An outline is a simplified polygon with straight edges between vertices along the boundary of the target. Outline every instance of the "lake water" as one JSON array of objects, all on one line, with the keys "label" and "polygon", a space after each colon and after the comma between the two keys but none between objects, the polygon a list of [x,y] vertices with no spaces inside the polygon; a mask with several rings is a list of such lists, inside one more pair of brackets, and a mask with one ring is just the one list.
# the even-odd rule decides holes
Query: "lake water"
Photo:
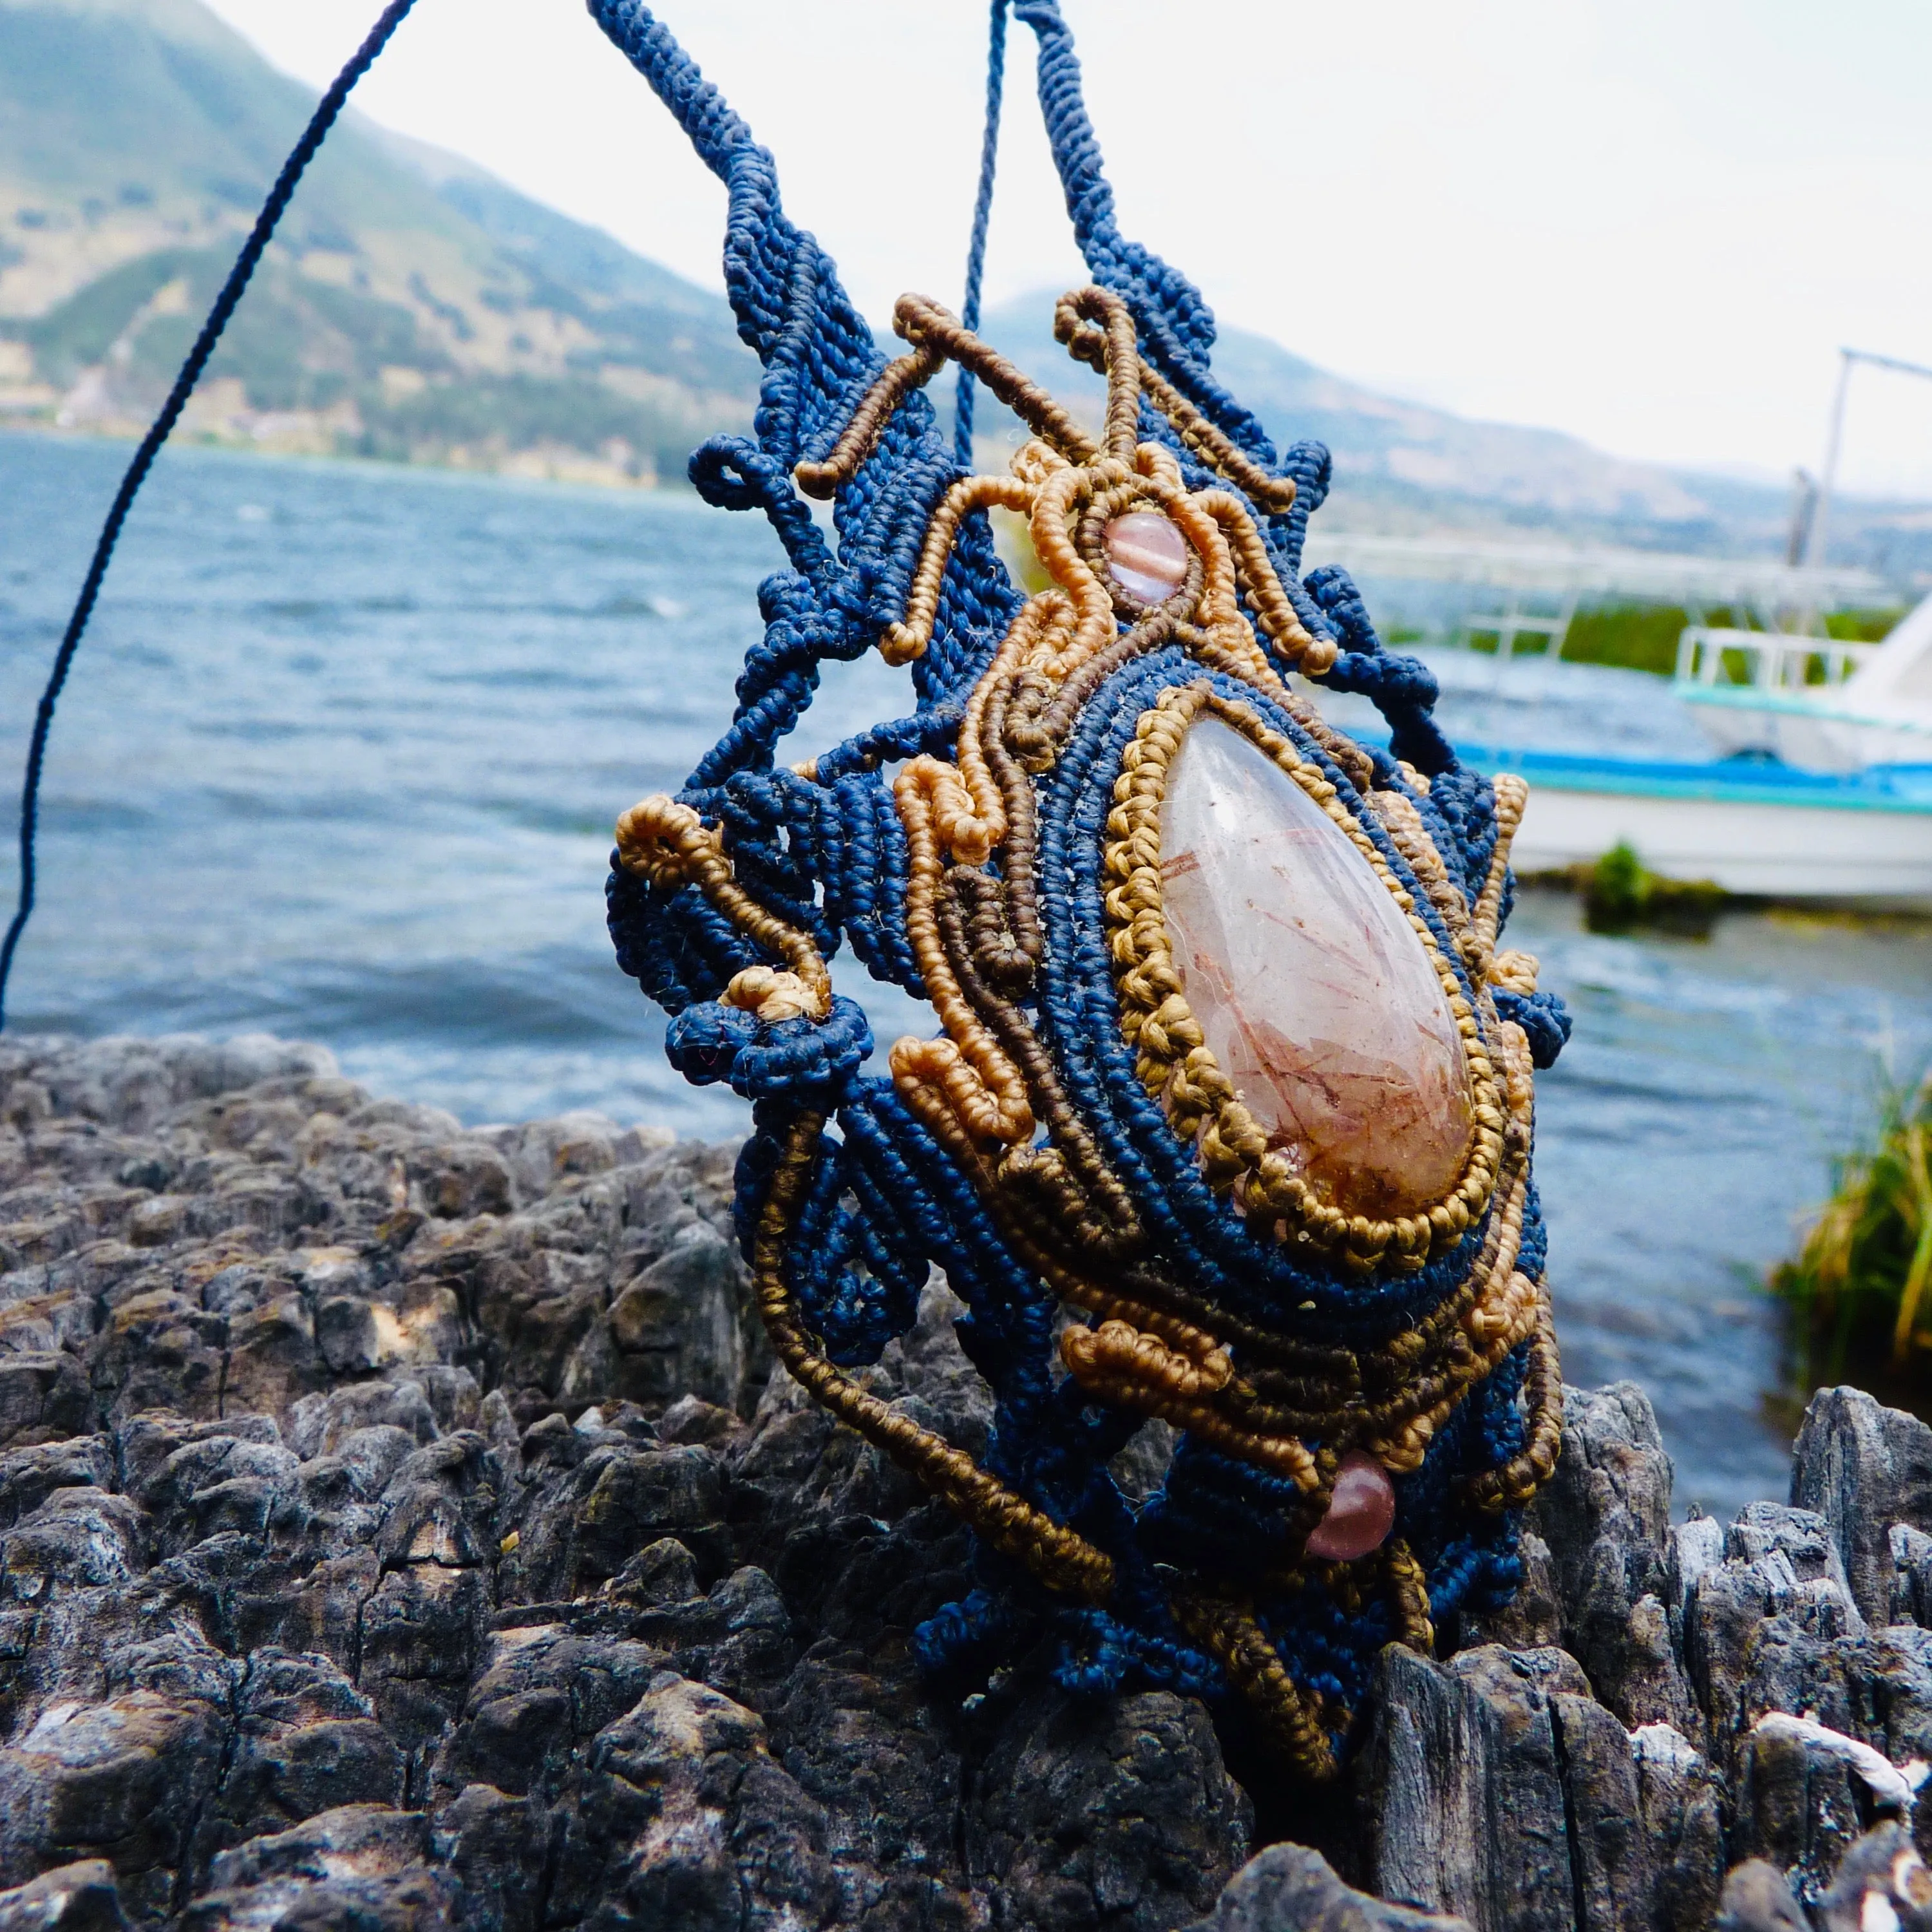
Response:
[{"label": "lake water", "polygon": [[[46,782],[41,904],[16,965],[11,1024],[80,1033],[270,1030],[328,1043],[355,1078],[478,1123],[584,1106],[710,1136],[742,1131],[745,1115],[730,1095],[688,1088],[662,1064],[661,1017],[614,966],[602,923],[602,885],[615,814],[649,790],[675,788],[726,716],[740,653],[758,632],[754,587],[778,556],[760,520],[711,511],[693,500],[188,452],[164,458],[135,514],[56,725]],[[1708,942],[1588,936],[1567,898],[1530,895],[1510,930],[1576,1013],[1576,1037],[1541,1085],[1539,1156],[1566,1372],[1584,1384],[1629,1375],[1652,1391],[1679,1470],[1678,1500],[1720,1510],[1784,1490],[1786,1442],[1763,1407],[1778,1379],[1777,1323],[1754,1284],[1828,1184],[1829,1160],[1866,1130],[1880,1068],[1910,1069],[1932,1048],[1932,932],[1727,916]],[[39,685],[127,451],[116,446],[0,435],[0,761],[16,772]],[[1444,719],[1473,741],[1700,754],[1656,682],[1630,674],[1444,656]],[[905,676],[874,661],[830,669],[800,754],[905,704]],[[896,996],[874,1004],[887,1039],[918,1015]]]}]

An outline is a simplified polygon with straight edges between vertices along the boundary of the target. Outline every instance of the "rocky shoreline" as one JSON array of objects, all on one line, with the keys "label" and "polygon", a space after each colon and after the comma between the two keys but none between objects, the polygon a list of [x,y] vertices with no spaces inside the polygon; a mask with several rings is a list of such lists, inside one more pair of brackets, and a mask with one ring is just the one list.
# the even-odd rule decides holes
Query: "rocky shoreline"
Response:
[{"label": "rocky shoreline", "polygon": [[[1632,1385],[1568,1395],[1564,1461],[1529,1526],[1528,1584],[1506,1616],[1444,1635],[1441,1662],[1393,1648],[1347,1789],[1312,1797],[1282,1784],[1197,1702],[1163,1693],[1082,1703],[1022,1667],[958,1708],[932,1698],[912,1664],[910,1628],[966,1585],[967,1538],[946,1514],[771,1370],[730,1232],[731,1153],[588,1117],[469,1130],[437,1110],[370,1098],[317,1049],[279,1042],[7,1039],[0,1058],[0,1932],[110,1932],[120,1925],[482,1932],[732,1932],[851,1927],[906,1932],[1254,1932],[1474,1924],[1481,1932],[1932,1927],[1932,1808],[1914,1802],[1932,1741],[1932,1430],[1850,1390],[1821,1394],[1796,1448],[1792,1507],[1753,1504],[1733,1523],[1670,1522],[1670,1473],[1647,1402]],[[872,1384],[964,1447],[983,1441],[988,1408],[937,1282]],[[1154,1424],[1127,1452],[1138,1481],[1156,1480],[1164,1446]]]}]

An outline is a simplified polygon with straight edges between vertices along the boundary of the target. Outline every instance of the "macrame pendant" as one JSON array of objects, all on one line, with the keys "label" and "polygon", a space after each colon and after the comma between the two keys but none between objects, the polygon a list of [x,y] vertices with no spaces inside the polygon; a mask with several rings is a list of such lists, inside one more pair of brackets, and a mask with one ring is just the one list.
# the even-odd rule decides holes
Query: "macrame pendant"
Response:
[{"label": "macrame pendant", "polygon": [[[693,476],[712,500],[768,511],[796,566],[765,586],[767,639],[748,662],[734,727],[679,798],[649,798],[620,820],[610,907],[622,962],[670,1011],[670,1055],[695,1081],[725,1080],[754,1103],[737,1204],[761,1312],[781,1360],[819,1401],[904,1466],[979,1532],[980,1586],[922,1628],[922,1660],[962,1689],[1046,1636],[1070,1688],[1166,1684],[1244,1708],[1282,1754],[1312,1778],[1334,1772],[1385,1642],[1430,1648],[1444,1618],[1506,1600],[1518,1576],[1514,1510],[1551,1472],[1560,1439],[1560,1388],[1530,1164],[1533,1076],[1568,1030],[1526,955],[1498,950],[1522,784],[1463,770],[1429,719],[1426,673],[1382,652],[1344,572],[1293,574],[1305,518],[1326,484],[1326,453],[1304,445],[1280,469],[1177,346],[1172,280],[1082,289],[1058,304],[1057,339],[1106,380],[1105,421],[1091,432],[935,303],[902,298],[895,323],[910,352],[881,368],[820,255],[754,173],[769,159],[704,122],[745,224],[733,293],[769,366],[760,442],[709,445]],[[968,1306],[959,1336],[996,1400],[993,1441],[977,1462],[866,1391],[850,1373],[907,1327],[934,1266]],[[818,660],[870,647],[913,669],[918,708],[792,770],[773,752],[809,698]],[[946,458],[920,389],[950,362],[988,387],[1032,432],[1005,476],[964,476]],[[835,990],[829,962],[844,943],[866,968],[929,1001],[938,1030],[893,1045],[881,1072],[859,1006]],[[1394,728],[1388,750],[1330,728],[1312,694],[1322,681],[1376,697]],[[984,512],[1023,518],[1047,586],[1022,598],[994,559]],[[1151,1422],[1174,1443],[1162,1486],[1131,1503],[1108,1465]],[[612,27],[664,94],[701,121],[682,55]],[[837,504],[836,560],[793,490]],[[1064,27],[1039,5],[1043,99]],[[790,248],[784,304],[758,281]]]}]

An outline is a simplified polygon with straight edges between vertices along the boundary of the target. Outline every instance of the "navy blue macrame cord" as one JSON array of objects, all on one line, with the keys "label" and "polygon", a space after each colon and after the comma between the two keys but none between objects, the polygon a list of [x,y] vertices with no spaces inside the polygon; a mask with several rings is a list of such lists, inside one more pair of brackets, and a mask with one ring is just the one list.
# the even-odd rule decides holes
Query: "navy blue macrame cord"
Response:
[{"label": "navy blue macrame cord", "polygon": [[[1226,1579],[1255,1594],[1263,1635],[1295,1684],[1333,1712],[1360,1708],[1396,1612],[1380,1594],[1351,1609],[1318,1580],[1274,1587],[1297,1549],[1285,1480],[1186,1434],[1157,1492],[1132,1505],[1108,1467],[1138,1424],[1134,1410],[1093,1406],[1074,1379],[1056,1378],[1058,1294],[1005,1231],[973,1176],[883,1072],[868,1071],[864,1012],[840,994],[824,1017],[766,1021],[722,998],[767,952],[690,880],[647,880],[614,854],[606,898],[619,965],[668,1013],[667,1056],[695,1084],[724,1083],[753,1106],[734,1201],[741,1245],[752,1259],[784,1149],[807,1115],[820,1117],[780,1270],[825,1360],[848,1371],[871,1364],[913,1324],[933,1267],[967,1307],[954,1332],[994,1400],[985,1472],[1107,1553],[1116,1579],[1106,1606],[1072,1610],[982,1544],[968,1591],[918,1626],[912,1647],[923,1671],[962,1695],[1042,1640],[1059,1644],[1055,1681],[1084,1694],[1145,1685],[1227,1700],[1234,1690],[1222,1665],[1175,1623],[1160,1565]],[[758,592],[764,633],[747,652],[730,722],[678,798],[717,832],[740,889],[830,958],[842,947],[874,979],[928,994],[908,928],[911,854],[892,789],[896,760],[956,754],[964,709],[1022,607],[980,515],[958,524],[929,644],[910,667],[914,709],[819,754],[808,778],[779,757],[830,664],[862,657],[902,613],[935,511],[972,460],[970,385],[947,434],[923,388],[905,396],[835,496],[832,532],[812,518],[792,478],[801,458],[824,460],[886,362],[828,254],[784,210],[776,162],[644,0],[587,0],[592,16],[657,93],[729,193],[724,268],[740,334],[764,365],[754,436],[713,436],[692,459],[691,481],[710,503],[768,518],[788,556]],[[1204,674],[1178,643],[1129,662],[1090,692],[1036,794],[1038,968],[1022,1016],[1102,1159],[1130,1193],[1160,1274],[1262,1329],[1294,1308],[1303,1338],[1326,1348],[1380,1347],[1458,1290],[1472,1263],[1466,1244],[1418,1271],[1351,1282],[1256,1234],[1228,1211],[1142,1080],[1121,1020],[1108,933],[1103,829],[1127,748],[1162,688]],[[1036,92],[1069,214],[1089,274],[1131,310],[1141,352],[1253,462],[1297,484],[1293,512],[1258,520],[1286,592],[1306,628],[1341,647],[1328,686],[1370,696],[1390,725],[1391,751],[1366,750],[1375,788],[1405,795],[1468,898],[1489,878],[1498,828],[1489,782],[1460,765],[1430,717],[1436,689],[1424,666],[1385,651],[1346,571],[1301,571],[1302,538],[1332,473],[1328,452],[1311,440],[1278,452],[1260,422],[1214,376],[1213,313],[1182,273],[1121,232],[1060,0],[992,0],[985,138],[962,315],[976,320],[994,180],[1008,16],[1035,34]],[[1424,1574],[1432,1620],[1504,1600],[1520,1577],[1514,1513],[1472,1508],[1462,1485],[1510,1465],[1528,1440],[1518,1400],[1530,1362],[1525,1342],[1471,1393],[1396,1486],[1399,1531]],[[1472,1000],[1450,934],[1349,774],[1255,685],[1212,673],[1220,698],[1245,704],[1322,773],[1412,902]],[[1158,412],[1143,411],[1142,436],[1165,442],[1194,488],[1220,487]],[[1526,1195],[1519,1268],[1540,1281],[1546,1257],[1534,1189]],[[1525,1006],[1539,1065],[1553,1057],[1567,1020]]]},{"label": "navy blue macrame cord", "polygon": [[132,505],[210,359],[302,176],[338,118],[348,96],[416,3],[416,0],[392,0],[320,101],[299,141],[288,157],[158,416],[136,449],[110,508],[38,706],[23,782],[20,834],[20,878],[18,904],[0,950],[0,1029],[4,1029],[6,993],[15,952],[34,906],[39,788],[53,715]]},{"label": "navy blue macrame cord", "polygon": [[[962,319],[968,329],[978,329],[987,238],[997,167],[998,146],[1001,116],[1008,0],[992,0],[988,61],[986,115],[980,168],[969,250]],[[955,398],[955,454],[962,469],[974,468],[974,377],[969,369],[960,368]]]}]

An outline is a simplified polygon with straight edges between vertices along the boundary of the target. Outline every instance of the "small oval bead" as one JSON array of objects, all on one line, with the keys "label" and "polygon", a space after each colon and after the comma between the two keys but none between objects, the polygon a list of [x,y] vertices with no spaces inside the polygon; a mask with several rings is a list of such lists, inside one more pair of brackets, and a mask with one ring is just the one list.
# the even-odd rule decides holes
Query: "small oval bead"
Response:
[{"label": "small oval bead", "polygon": [[1341,1458],[1329,1509],[1307,1538],[1306,1555],[1324,1561],[1350,1562],[1368,1555],[1383,1544],[1394,1526],[1396,1504],[1392,1482],[1381,1463],[1359,1450],[1349,1450]]},{"label": "small oval bead", "polygon": [[1106,527],[1102,540],[1108,559],[1110,574],[1118,585],[1143,604],[1159,604],[1177,592],[1186,581],[1191,549],[1183,532],[1166,514],[1157,511],[1133,511],[1112,519]]}]

